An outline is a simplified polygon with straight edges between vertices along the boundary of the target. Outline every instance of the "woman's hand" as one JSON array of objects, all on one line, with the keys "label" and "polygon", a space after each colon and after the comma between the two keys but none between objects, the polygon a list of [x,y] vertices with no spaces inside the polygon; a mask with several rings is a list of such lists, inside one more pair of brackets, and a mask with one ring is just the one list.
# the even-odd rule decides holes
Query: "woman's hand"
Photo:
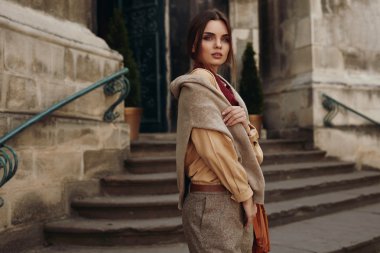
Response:
[{"label": "woman's hand", "polygon": [[257,211],[257,207],[252,198],[249,198],[249,199],[243,202],[242,203],[245,212],[246,218],[245,228],[248,229],[250,224],[253,224],[253,221],[256,215]]},{"label": "woman's hand", "polygon": [[229,107],[225,109],[222,113],[223,118],[226,125],[228,126],[232,126],[238,123],[242,123],[247,132],[249,129],[248,121],[246,115],[246,114],[243,108],[239,106],[229,106]]}]

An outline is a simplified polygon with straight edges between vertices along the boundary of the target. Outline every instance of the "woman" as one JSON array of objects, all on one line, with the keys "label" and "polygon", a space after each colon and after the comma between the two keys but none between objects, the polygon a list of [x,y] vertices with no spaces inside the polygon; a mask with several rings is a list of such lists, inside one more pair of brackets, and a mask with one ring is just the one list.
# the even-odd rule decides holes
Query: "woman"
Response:
[{"label": "woman", "polygon": [[210,10],[197,15],[191,23],[188,35],[188,52],[194,62],[194,70],[189,74],[180,76],[171,83],[171,91],[178,101],[177,146],[176,154],[177,162],[177,182],[180,194],[179,199],[179,209],[182,209],[182,217],[185,236],[191,252],[207,253],[224,252],[252,252],[253,235],[252,222],[257,210],[255,203],[263,204],[265,183],[260,166],[262,159],[257,159],[253,144],[257,145],[258,133],[247,119],[247,113],[244,102],[227,81],[220,76],[216,74],[222,65],[233,63],[233,51],[231,41],[231,28],[225,16],[217,10]]}]

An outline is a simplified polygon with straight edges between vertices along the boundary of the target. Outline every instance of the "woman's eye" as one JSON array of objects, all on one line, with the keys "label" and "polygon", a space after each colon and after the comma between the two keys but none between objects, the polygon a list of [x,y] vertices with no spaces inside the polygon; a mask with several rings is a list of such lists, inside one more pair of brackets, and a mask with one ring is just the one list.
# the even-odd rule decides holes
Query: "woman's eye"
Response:
[{"label": "woman's eye", "polygon": [[207,35],[202,38],[207,41],[213,40],[212,39],[212,37],[211,36],[207,36]]},{"label": "woman's eye", "polygon": [[229,37],[225,37],[221,39],[223,40],[221,41],[229,43],[230,42],[230,38]]}]

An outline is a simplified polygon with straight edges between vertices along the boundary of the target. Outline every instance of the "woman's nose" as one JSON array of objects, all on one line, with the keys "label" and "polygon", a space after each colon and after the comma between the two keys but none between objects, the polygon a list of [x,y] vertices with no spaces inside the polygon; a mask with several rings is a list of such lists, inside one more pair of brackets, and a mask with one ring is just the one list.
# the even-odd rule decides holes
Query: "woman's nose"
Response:
[{"label": "woman's nose", "polygon": [[215,47],[217,48],[221,48],[222,44],[220,39],[216,39],[215,42]]}]

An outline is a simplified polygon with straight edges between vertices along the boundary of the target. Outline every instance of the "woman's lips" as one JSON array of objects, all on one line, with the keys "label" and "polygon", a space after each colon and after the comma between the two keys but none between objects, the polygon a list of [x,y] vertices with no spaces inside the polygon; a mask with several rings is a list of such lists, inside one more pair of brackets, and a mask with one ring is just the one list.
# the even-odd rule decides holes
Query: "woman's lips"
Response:
[{"label": "woman's lips", "polygon": [[220,53],[213,53],[212,56],[213,58],[218,59],[222,58],[223,55]]}]

